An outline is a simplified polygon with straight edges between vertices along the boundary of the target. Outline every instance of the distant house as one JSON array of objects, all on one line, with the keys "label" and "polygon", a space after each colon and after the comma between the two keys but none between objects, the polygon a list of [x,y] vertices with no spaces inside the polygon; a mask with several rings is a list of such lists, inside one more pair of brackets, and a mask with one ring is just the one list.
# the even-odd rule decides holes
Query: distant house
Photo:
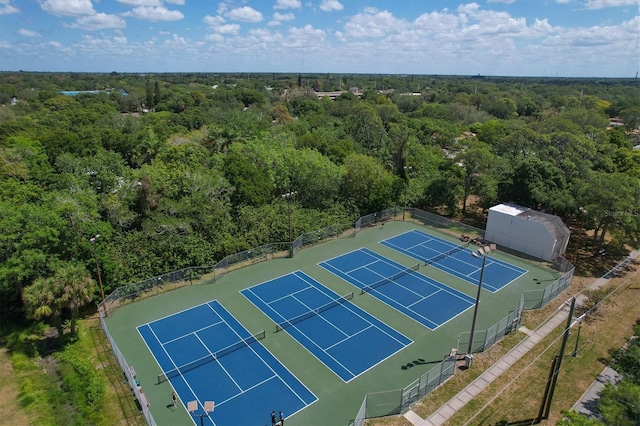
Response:
[{"label": "distant house", "polygon": [[364,94],[356,87],[351,87],[349,91],[341,91],[319,92],[314,92],[317,97],[319,98],[328,97],[332,100],[334,100],[338,97],[345,93],[349,92],[354,94],[355,96],[360,97]]},{"label": "distant house", "polygon": [[564,254],[570,237],[570,231],[558,216],[507,203],[491,207],[489,211],[487,225],[485,233],[485,239],[496,244],[526,253],[536,258],[551,261]]}]

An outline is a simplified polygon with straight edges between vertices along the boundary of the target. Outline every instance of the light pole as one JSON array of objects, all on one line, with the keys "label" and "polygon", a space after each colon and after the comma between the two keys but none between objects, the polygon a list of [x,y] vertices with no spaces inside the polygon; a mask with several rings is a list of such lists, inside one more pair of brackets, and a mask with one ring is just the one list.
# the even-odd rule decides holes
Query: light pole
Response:
[{"label": "light pole", "polygon": [[402,219],[404,222],[405,218],[405,214],[407,206],[407,191],[409,182],[409,178],[408,173],[412,170],[412,166],[404,166],[405,179],[404,198],[404,206]]},{"label": "light pole", "polygon": [[103,301],[105,297],[104,294],[103,286],[101,278],[101,273],[98,260],[96,248],[95,244],[98,238],[100,238],[100,234],[96,234],[96,235],[88,240],[92,243],[94,258],[96,264],[98,279],[101,295],[101,301]]},{"label": "light pole", "polygon": [[496,244],[490,244],[490,245],[481,247],[476,251],[472,252],[472,255],[477,258],[482,258],[482,263],[474,309],[468,347],[467,354],[468,359],[472,359],[472,353],[474,336],[477,317],[484,273],[485,270],[486,260],[488,256],[491,252],[496,250]]},{"label": "light pole", "polygon": [[101,296],[101,302],[103,302],[105,298],[103,287],[98,259],[97,254],[96,248],[95,244],[98,238],[100,238],[100,234],[96,234],[96,235],[88,240],[92,243],[94,258],[96,265],[99,285]]},{"label": "light pole", "polygon": [[288,217],[289,239],[289,245],[290,257],[293,257],[292,235],[291,212],[291,199],[297,195],[297,191],[290,191],[281,195],[282,199],[288,203]]}]

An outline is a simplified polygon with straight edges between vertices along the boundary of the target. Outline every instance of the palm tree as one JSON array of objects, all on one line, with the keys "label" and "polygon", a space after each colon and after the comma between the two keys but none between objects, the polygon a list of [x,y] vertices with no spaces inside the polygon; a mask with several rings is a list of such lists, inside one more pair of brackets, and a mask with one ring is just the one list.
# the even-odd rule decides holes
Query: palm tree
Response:
[{"label": "palm tree", "polygon": [[52,317],[54,325],[58,331],[59,337],[63,334],[61,318],[61,312],[57,298],[56,284],[51,276],[46,278],[38,278],[29,286],[25,287],[22,294],[22,298],[26,308],[28,317],[38,320],[47,317]]},{"label": "palm tree", "polygon": [[62,267],[51,277],[37,279],[29,286],[24,289],[22,297],[29,317],[37,320],[46,317],[51,317],[60,337],[63,333],[61,316],[63,309],[70,309],[71,333],[75,333],[77,316],[80,308],[91,301],[95,290],[95,281],[91,279],[85,267],[79,264],[70,264]]},{"label": "palm tree", "polygon": [[54,279],[57,283],[59,290],[58,298],[59,306],[70,310],[70,332],[75,335],[76,327],[76,321],[79,309],[88,303],[92,300],[95,288],[95,281],[91,279],[88,272],[85,267],[79,264],[74,264],[60,268],[55,274]]}]

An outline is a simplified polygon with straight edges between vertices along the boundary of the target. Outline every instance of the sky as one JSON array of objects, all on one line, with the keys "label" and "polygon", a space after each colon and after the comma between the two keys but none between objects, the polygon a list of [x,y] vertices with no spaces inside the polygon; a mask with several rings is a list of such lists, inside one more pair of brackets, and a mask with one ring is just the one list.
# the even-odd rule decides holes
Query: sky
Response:
[{"label": "sky", "polygon": [[634,77],[640,70],[640,0],[480,0],[473,2],[436,0],[5,0],[0,0],[0,71],[101,72],[227,72],[346,73],[569,77]]}]

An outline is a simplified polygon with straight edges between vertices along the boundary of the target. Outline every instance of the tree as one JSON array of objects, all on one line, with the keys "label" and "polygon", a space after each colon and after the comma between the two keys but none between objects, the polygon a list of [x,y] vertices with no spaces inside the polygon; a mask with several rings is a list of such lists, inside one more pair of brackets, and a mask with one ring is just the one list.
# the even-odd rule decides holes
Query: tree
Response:
[{"label": "tree", "polygon": [[392,204],[394,188],[398,187],[402,183],[387,171],[377,162],[371,157],[361,154],[351,154],[345,160],[345,173],[342,185],[344,198],[353,200],[361,213],[370,213],[382,210]]},{"label": "tree", "polygon": [[466,213],[467,201],[472,190],[480,188],[480,183],[484,180],[486,184],[491,181],[493,167],[496,163],[496,159],[487,144],[479,143],[473,143],[469,148],[465,150],[457,157],[464,173],[462,213]]},{"label": "tree", "polygon": [[53,323],[57,330],[59,337],[63,335],[61,316],[61,312],[57,298],[57,293],[58,289],[55,282],[52,277],[46,278],[38,278],[29,286],[23,289],[22,298],[26,309],[27,317],[37,320],[47,317],[52,317]]},{"label": "tree", "polygon": [[606,424],[620,426],[637,426],[640,421],[640,385],[627,380],[623,380],[615,385],[607,383],[601,393],[598,402],[598,408]]},{"label": "tree", "polygon": [[64,309],[69,310],[71,323],[70,328],[71,334],[75,333],[77,316],[80,308],[92,300],[95,289],[95,283],[89,276],[84,266],[77,264],[67,264],[58,269],[54,275],[50,277],[37,279],[23,291],[23,298],[28,316],[34,319],[40,319],[46,317],[52,317],[54,325],[57,329],[59,336],[63,335],[61,318]]},{"label": "tree", "polygon": [[556,426],[604,426],[604,423],[600,422],[599,420],[590,418],[574,411],[562,411],[563,418],[557,422]]},{"label": "tree", "polygon": [[76,327],[76,322],[80,308],[84,306],[92,300],[96,286],[94,280],[90,278],[89,274],[85,267],[79,264],[71,264],[58,269],[53,278],[55,282],[55,287],[59,289],[59,293],[57,296],[59,306],[70,311],[70,332],[75,335]]},{"label": "tree", "polygon": [[575,201],[562,172],[556,165],[549,161],[544,161],[537,157],[528,157],[515,165],[512,175],[502,183],[500,198],[510,201],[523,206],[539,210],[545,210],[562,216],[571,211]]},{"label": "tree", "polygon": [[594,255],[600,251],[604,242],[606,234],[610,227],[618,228],[627,234],[631,241],[640,239],[640,216],[637,212],[637,208],[640,203],[640,181],[624,173],[593,172],[580,190],[579,195],[580,205],[588,211],[588,217],[594,229],[594,238],[595,244]]},{"label": "tree", "polygon": [[224,167],[224,172],[226,177],[235,188],[235,190],[231,196],[232,202],[237,205],[250,205],[257,206],[266,203],[272,199],[274,187],[267,177],[266,173],[258,168],[255,163],[245,156],[239,149],[228,154],[225,160]]}]

